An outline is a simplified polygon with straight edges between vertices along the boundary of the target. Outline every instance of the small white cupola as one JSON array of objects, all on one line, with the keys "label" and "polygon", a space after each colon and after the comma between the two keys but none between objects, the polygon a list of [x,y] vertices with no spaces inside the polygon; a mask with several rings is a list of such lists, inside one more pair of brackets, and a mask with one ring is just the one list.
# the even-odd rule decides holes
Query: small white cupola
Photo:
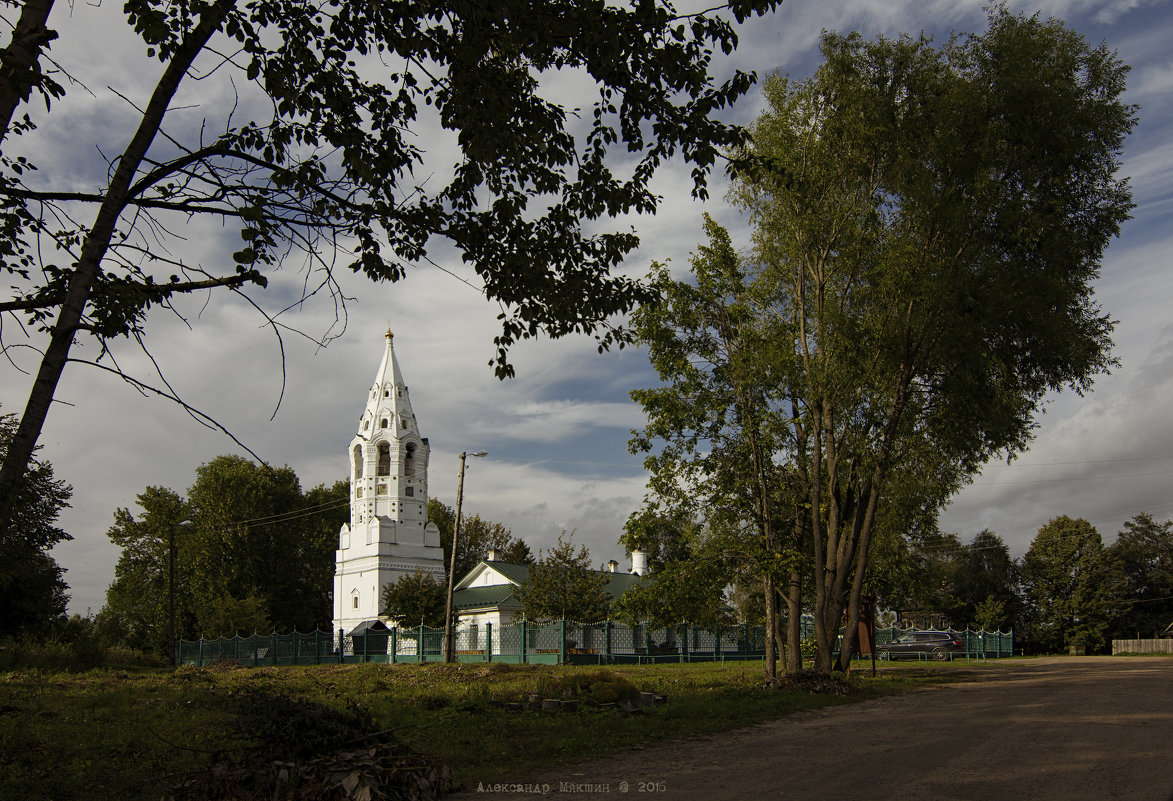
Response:
[{"label": "small white cupola", "polygon": [[637,549],[631,552],[632,568],[631,573],[635,575],[644,576],[648,574],[648,551]]}]

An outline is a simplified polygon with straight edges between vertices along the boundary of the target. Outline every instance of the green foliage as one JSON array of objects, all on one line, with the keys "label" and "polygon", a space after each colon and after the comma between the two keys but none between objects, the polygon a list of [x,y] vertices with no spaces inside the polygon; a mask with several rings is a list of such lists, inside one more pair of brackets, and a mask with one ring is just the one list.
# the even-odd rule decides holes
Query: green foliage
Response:
[{"label": "green foliage", "polygon": [[971,627],[981,631],[1001,631],[1006,625],[1007,616],[1005,603],[991,595],[976,606]]},{"label": "green foliage", "polygon": [[1173,521],[1158,522],[1148,513],[1141,513],[1124,523],[1124,527],[1107,551],[1114,572],[1120,580],[1119,612],[1111,624],[1113,633],[1120,637],[1155,636],[1173,622]]},{"label": "green foliage", "polygon": [[[13,493],[11,525],[0,527],[0,610],[0,638],[44,638],[49,636],[53,625],[64,619],[68,597],[63,571],[48,552],[55,544],[73,538],[55,525],[60,512],[68,506],[73,490],[68,484],[55,478],[52,464],[33,459]],[[6,453],[16,427],[14,415],[0,415],[0,454]]]},{"label": "green foliage", "polygon": [[209,598],[202,601],[199,619],[199,634],[202,639],[228,638],[250,634],[268,633],[274,629],[265,612],[266,602],[264,598],[251,594],[241,598],[236,598],[230,595],[223,595],[217,598]]},{"label": "green foliage", "polygon": [[608,579],[605,573],[591,570],[589,550],[583,545],[576,550],[573,545],[573,532],[569,536],[565,531],[560,534],[557,545],[530,566],[528,578],[517,590],[516,594],[522,605],[522,612],[526,619],[535,621],[564,619],[587,623],[602,621],[607,618],[610,606],[610,599],[606,591]]},{"label": "green foliage", "polygon": [[[776,588],[799,566],[802,530],[784,525],[798,500],[783,465],[773,458],[788,442],[786,397],[776,390],[787,383],[784,352],[778,345],[790,338],[776,316],[761,315],[761,294],[735,252],[728,233],[706,215],[703,226],[709,241],[692,258],[693,282],[676,281],[664,265],[654,265],[650,277],[660,301],[637,310],[632,324],[662,382],[658,387],[633,391],[630,396],[642,406],[649,424],[628,443],[632,453],[649,453],[643,464],[650,475],[646,507],[630,519],[623,540],[630,549],[641,548],[652,553],[655,588],[634,590],[621,612],[631,620],[641,615],[665,623],[688,619],[716,623],[729,620],[723,599],[724,589],[735,580],[761,580],[771,610]],[[702,538],[691,529],[699,518],[707,530]]]},{"label": "green foliage", "polygon": [[221,456],[199,467],[186,499],[169,489],[149,486],[136,498],[142,513],[137,517],[126,509],[117,509],[108,536],[122,551],[97,624],[107,638],[141,650],[162,651],[166,649],[170,541],[174,535],[176,554],[176,637],[191,639],[206,636],[251,635],[254,631],[329,630],[332,618],[331,589],[338,530],[350,515],[348,482],[316,487],[303,494],[293,469],[258,465],[238,456]]},{"label": "green foliage", "polygon": [[[461,529],[457,549],[455,577],[457,582],[481,561],[487,559],[489,549],[497,550],[497,560],[521,563],[533,563],[533,554],[521,538],[514,537],[509,529],[501,523],[484,520],[478,515],[467,517],[462,513]],[[452,508],[434,498],[428,498],[428,520],[437,524],[444,553],[446,573],[451,561],[451,546],[455,515]]]},{"label": "green foliage", "polygon": [[810,662],[814,663],[818,649],[818,642],[813,638],[804,638],[800,644],[800,651],[802,659],[804,663]]},{"label": "green foliage", "polygon": [[993,532],[986,530],[978,533],[969,544],[963,543],[957,535],[937,532],[934,527],[932,531],[918,532],[911,538],[907,582],[899,596],[883,598],[890,605],[898,605],[922,612],[944,614],[951,626],[958,629],[973,628],[995,631],[1011,629],[1022,610],[1022,601],[1018,592],[1018,570],[1005,543]]},{"label": "green foliage", "polygon": [[1040,529],[1023,559],[1022,578],[1026,596],[1029,627],[1025,635],[1034,648],[1051,652],[1064,650],[1071,646],[1083,646],[1089,653],[1104,650],[1109,621],[1113,613],[1112,604],[1119,591],[1098,531],[1085,520],[1061,516],[1053,519]]},{"label": "green foliage", "polygon": [[412,574],[403,576],[396,581],[384,587],[382,598],[382,614],[389,617],[401,626],[412,627],[422,625],[432,628],[443,628],[445,624],[445,615],[447,604],[447,585],[437,580],[430,574],[419,570]]},{"label": "green foliage", "polygon": [[1018,569],[1010,555],[1007,545],[995,533],[984,529],[962,550],[960,573],[957,578],[956,593],[964,605],[957,628],[966,626],[991,631],[1010,630],[1022,611],[1022,600],[1018,591],[1019,578]]},{"label": "green foliage", "polygon": [[774,76],[765,85],[767,109],[755,124],[733,197],[751,216],[763,318],[780,321],[769,354],[789,354],[779,391],[791,410],[792,444],[773,460],[792,466],[807,529],[814,535],[813,583],[820,670],[829,670],[834,636],[846,610],[849,628],[840,666],[850,653],[874,534],[932,518],[956,488],[994,454],[1014,455],[1027,446],[1046,393],[1066,387],[1081,391],[1110,366],[1111,323],[1092,296],[1103,251],[1133,207],[1127,183],[1116,176],[1122,144],[1136,122],[1135,109],[1121,101],[1127,69],[1106,46],[1093,47],[1059,21],[1015,15],[995,5],[985,33],[956,37],[939,47],[921,37],[867,41],[858,35],[823,35],[824,63],[810,80],[796,83]]},{"label": "green foliage", "polygon": [[717,627],[735,622],[724,594],[729,583],[730,568],[721,551],[723,540],[693,521],[681,517],[670,518],[637,513],[630,518],[621,541],[633,548],[639,547],[649,552],[649,578],[625,592],[612,607],[611,616],[632,625],[647,621],[655,628],[676,626],[682,621],[708,627]]}]

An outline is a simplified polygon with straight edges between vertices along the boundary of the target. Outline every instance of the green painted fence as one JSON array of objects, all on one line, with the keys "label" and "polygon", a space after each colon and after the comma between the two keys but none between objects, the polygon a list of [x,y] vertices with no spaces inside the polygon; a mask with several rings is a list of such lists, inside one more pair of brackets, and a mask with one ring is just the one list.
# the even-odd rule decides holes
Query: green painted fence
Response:
[{"label": "green painted fence", "polygon": [[[456,659],[462,662],[485,662],[573,664],[643,664],[665,662],[760,660],[765,656],[765,627],[740,624],[715,630],[683,624],[667,628],[653,628],[643,624],[632,627],[615,621],[590,624],[566,621],[539,624],[523,622],[505,626],[464,626],[455,632]],[[262,635],[179,642],[179,663],[201,666],[227,660],[250,666],[375,662],[396,664],[443,661],[443,630],[419,627],[393,629],[351,636],[341,631]],[[951,631],[964,639],[967,658],[998,658],[1013,655],[1013,632],[966,631]],[[877,644],[890,641],[912,630],[893,627],[875,630]],[[804,617],[802,631],[803,639],[813,638],[813,621]]]}]

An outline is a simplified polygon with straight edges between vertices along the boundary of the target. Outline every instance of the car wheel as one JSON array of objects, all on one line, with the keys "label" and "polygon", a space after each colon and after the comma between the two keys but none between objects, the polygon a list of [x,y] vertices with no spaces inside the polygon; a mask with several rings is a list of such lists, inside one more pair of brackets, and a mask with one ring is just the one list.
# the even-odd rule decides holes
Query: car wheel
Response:
[{"label": "car wheel", "polygon": [[949,661],[951,655],[947,649],[938,647],[940,648],[933,649],[932,656],[936,661]]}]

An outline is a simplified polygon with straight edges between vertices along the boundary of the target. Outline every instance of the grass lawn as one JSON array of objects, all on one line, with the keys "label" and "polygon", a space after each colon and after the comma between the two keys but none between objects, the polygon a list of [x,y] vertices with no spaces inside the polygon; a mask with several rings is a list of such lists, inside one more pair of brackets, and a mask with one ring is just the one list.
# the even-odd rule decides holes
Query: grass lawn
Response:
[{"label": "grass lawn", "polygon": [[[276,742],[306,742],[315,728],[337,718],[360,722],[363,731],[394,730],[398,737],[449,768],[458,787],[471,780],[520,775],[529,769],[612,752],[659,739],[726,730],[809,709],[898,692],[957,675],[956,667],[885,668],[875,680],[864,670],[850,680],[851,694],[812,693],[796,688],[762,689],[762,662],[593,667],[489,664],[362,665],[244,668],[228,666],[137,671],[98,670],[77,674],[13,671],[0,673],[0,801],[63,799],[160,799],[175,783],[205,772],[217,755],[238,753]],[[594,703],[621,702],[638,690],[666,696],[667,702],[633,714]],[[510,708],[533,697],[580,699],[575,711],[543,712]]]}]

